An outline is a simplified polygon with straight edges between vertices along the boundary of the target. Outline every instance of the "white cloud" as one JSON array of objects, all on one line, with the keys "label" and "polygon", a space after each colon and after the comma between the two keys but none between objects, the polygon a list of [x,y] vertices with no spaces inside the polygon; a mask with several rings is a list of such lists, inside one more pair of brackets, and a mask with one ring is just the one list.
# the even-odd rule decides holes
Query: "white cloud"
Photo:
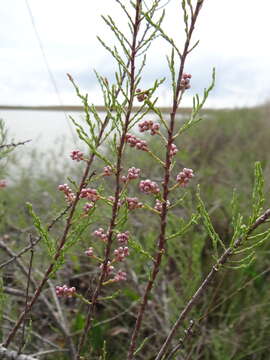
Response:
[{"label": "white cloud", "polygon": [[[270,58],[267,27],[270,4],[269,0],[260,0],[259,5],[252,0],[228,0],[224,1],[206,0],[200,16],[194,39],[200,39],[200,44],[191,56],[186,68],[193,73],[193,91],[199,91],[209,83],[212,65],[217,67],[217,85],[208,103],[217,106],[230,106],[253,105],[268,98],[270,87],[270,77],[268,67]],[[97,40],[95,35],[99,34],[109,42],[113,41],[111,34],[101,20],[99,15],[109,13],[122,26],[126,28],[125,18],[114,0],[101,0],[97,1],[81,0],[74,1],[60,0],[28,0],[49,62],[55,77],[64,103],[77,102],[72,88],[66,78],[66,72],[70,72],[85,91],[89,91],[93,101],[101,103],[102,99],[97,94],[97,86],[92,71],[93,67],[109,76],[114,68],[113,62]],[[0,10],[1,21],[0,80],[1,102],[8,104],[42,104],[57,103],[57,99],[48,75],[29,16],[25,1],[17,0],[9,0]],[[148,59],[151,63],[147,68],[144,80],[146,84],[167,72],[165,58],[166,46],[162,41],[153,46]],[[171,0],[167,7],[167,18],[164,24],[169,33],[178,38],[180,43],[184,39],[182,21],[177,15],[181,5],[179,0]],[[162,105],[168,103],[170,98],[166,86],[160,92]]]}]

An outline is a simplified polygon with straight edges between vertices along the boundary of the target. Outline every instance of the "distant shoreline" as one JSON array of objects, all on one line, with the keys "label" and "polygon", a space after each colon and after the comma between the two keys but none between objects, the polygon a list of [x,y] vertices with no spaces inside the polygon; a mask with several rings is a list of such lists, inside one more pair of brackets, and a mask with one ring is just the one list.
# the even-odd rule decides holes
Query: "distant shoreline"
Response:
[{"label": "distant shoreline", "polygon": [[[57,106],[59,105],[45,106],[22,106],[4,105],[0,105],[0,110],[21,110],[42,111],[58,111],[69,112],[67,111],[76,112],[82,112],[84,111],[83,106],[69,105]],[[184,108],[178,109],[179,114],[180,113],[190,113],[192,110],[192,108],[188,108],[186,107]],[[162,113],[166,113],[169,114],[172,108],[168,107],[160,107],[159,109]],[[104,106],[99,105],[95,107],[98,112],[105,112],[106,110]],[[208,108],[201,110],[204,112],[211,112],[217,110],[215,109],[206,109]],[[133,109],[135,113],[137,111],[141,108],[138,106],[134,106]],[[224,109],[217,109],[220,110],[226,110]]]}]

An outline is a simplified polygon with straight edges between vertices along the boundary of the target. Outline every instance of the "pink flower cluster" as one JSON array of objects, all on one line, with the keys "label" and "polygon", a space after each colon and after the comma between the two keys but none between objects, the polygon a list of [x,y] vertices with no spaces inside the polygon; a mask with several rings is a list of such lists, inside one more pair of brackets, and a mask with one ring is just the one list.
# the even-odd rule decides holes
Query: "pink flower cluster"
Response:
[{"label": "pink flower cluster", "polygon": [[83,209],[84,213],[87,214],[88,214],[90,210],[94,207],[94,203],[90,202],[92,203],[87,202],[84,206]]},{"label": "pink flower cluster", "polygon": [[98,193],[96,189],[86,188],[84,189],[82,189],[80,193],[80,198],[86,198],[90,201],[95,202],[99,199],[99,197]]},{"label": "pink flower cluster", "polygon": [[93,247],[89,247],[85,252],[86,255],[90,257],[93,257],[94,255],[94,251]]},{"label": "pink flower cluster", "polygon": [[142,92],[142,91],[141,89],[137,89],[136,92],[138,94],[137,96],[137,100],[140,102],[142,102],[147,99],[147,95],[148,96],[146,91]]},{"label": "pink flower cluster", "polygon": [[117,282],[121,281],[125,281],[127,280],[127,276],[126,272],[119,270],[117,274],[114,277],[114,281]]},{"label": "pink flower cluster", "polygon": [[180,89],[184,90],[189,89],[190,89],[191,85],[190,87],[190,80],[192,76],[193,75],[184,73],[180,82]]},{"label": "pink flower cluster", "polygon": [[98,228],[100,229],[95,230],[93,234],[95,236],[99,238],[103,241],[106,242],[108,238],[108,232],[105,233],[104,229],[102,228]]},{"label": "pink flower cluster", "polygon": [[171,144],[169,154],[171,157],[176,155],[176,154],[178,151],[178,149],[175,144]]},{"label": "pink flower cluster", "polygon": [[0,180],[0,188],[4,188],[8,185],[7,184],[6,180]]},{"label": "pink flower cluster", "polygon": [[124,174],[121,178],[121,179],[123,182],[127,182],[129,180],[133,180],[138,178],[140,174],[141,170],[138,168],[133,167],[128,169],[128,173],[126,177]]},{"label": "pink flower cluster", "polygon": [[126,245],[128,242],[129,237],[129,233],[130,232],[126,231],[122,233],[118,233],[116,237],[119,244]]},{"label": "pink flower cluster", "polygon": [[[155,207],[154,207],[157,211],[161,212],[162,211],[163,203],[163,202],[157,199],[156,202]],[[170,205],[170,201],[168,199],[166,202],[166,206],[168,209]]]},{"label": "pink flower cluster", "polygon": [[[134,210],[138,208],[142,208],[143,207],[143,203],[139,201],[137,197],[127,197],[123,200],[119,200],[118,203],[118,207],[126,203],[129,210]],[[108,200],[113,203],[115,200],[116,199],[112,196],[110,196],[109,195]]]},{"label": "pink flower cluster", "polygon": [[69,203],[72,203],[75,199],[76,196],[75,195],[67,184],[62,184],[58,186],[58,190],[64,192],[65,196],[65,200]]},{"label": "pink flower cluster", "polygon": [[127,205],[129,210],[133,210],[138,208],[142,208],[143,207],[143,203],[139,202],[138,198],[134,197],[127,197],[126,199]]},{"label": "pink flower cluster", "polygon": [[66,285],[62,285],[64,286],[56,286],[56,295],[60,297],[73,297],[76,292],[76,288],[74,287],[70,287],[70,288]]},{"label": "pink flower cluster", "polygon": [[105,166],[103,169],[103,176],[111,176],[113,174],[111,166]]},{"label": "pink flower cluster", "polygon": [[129,256],[129,248],[127,246],[123,247],[119,246],[121,247],[118,247],[118,248],[114,250],[115,261],[121,261],[119,262],[123,261],[126,256]]},{"label": "pink flower cluster", "polygon": [[[110,261],[108,261],[107,264],[106,269],[106,273],[107,275],[111,274],[114,270],[114,266],[112,266]],[[103,270],[104,266],[104,264],[102,263],[99,268],[102,270]]]},{"label": "pink flower cluster", "polygon": [[148,121],[146,120],[138,124],[139,128],[139,131],[142,132],[146,131],[151,130],[151,135],[156,135],[160,127],[158,123],[152,123],[154,122],[150,120]]},{"label": "pink flower cluster", "polygon": [[139,150],[148,151],[147,145],[146,141],[137,139],[136,136],[133,135],[129,133],[127,133],[125,139],[125,140],[131,147],[135,147]]},{"label": "pink flower cluster", "polygon": [[184,187],[187,186],[190,180],[190,179],[194,177],[194,174],[192,169],[185,168],[178,174],[176,179],[180,186]]},{"label": "pink flower cluster", "polygon": [[157,183],[154,182],[148,179],[146,180],[142,180],[139,185],[140,190],[146,194],[156,194],[160,192],[160,190],[157,184]]},{"label": "pink flower cluster", "polygon": [[[129,248],[126,246],[120,246],[114,250],[114,257],[112,261],[108,261],[106,267],[105,275],[108,276],[114,273],[115,268],[112,263],[121,262],[129,255]],[[122,233],[118,233],[116,237],[118,241],[121,245],[126,245],[128,241],[129,237],[129,232],[127,231]],[[116,282],[126,280],[127,275],[124,271],[119,270],[117,274],[112,278],[107,281],[109,282]],[[104,229],[100,228],[98,230],[94,231],[94,235],[100,238],[101,240],[106,242],[108,237],[108,233],[104,233]],[[94,255],[94,247],[89,247],[85,252],[86,256],[94,258],[100,261],[100,259]],[[101,263],[99,267],[102,272],[104,269],[104,263]]]},{"label": "pink flower cluster", "polygon": [[72,160],[76,160],[78,162],[84,160],[83,155],[84,155],[83,152],[82,152],[78,150],[75,150],[71,152],[70,156]]}]

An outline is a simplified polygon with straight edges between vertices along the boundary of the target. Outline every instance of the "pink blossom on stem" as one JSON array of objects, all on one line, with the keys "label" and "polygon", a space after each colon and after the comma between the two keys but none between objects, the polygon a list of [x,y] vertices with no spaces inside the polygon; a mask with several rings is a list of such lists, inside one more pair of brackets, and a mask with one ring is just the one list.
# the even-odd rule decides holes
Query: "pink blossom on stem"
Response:
[{"label": "pink blossom on stem", "polygon": [[192,169],[185,168],[177,175],[176,179],[180,186],[184,187],[187,186],[190,180],[190,179],[194,177],[194,174]]},{"label": "pink blossom on stem", "polygon": [[136,144],[136,148],[139,150],[146,151],[148,151],[147,142],[143,140],[138,140]]},{"label": "pink blossom on stem", "polygon": [[104,229],[102,228],[100,228],[96,230],[93,233],[93,235],[99,238],[103,241],[106,242],[108,238],[108,233],[105,233]]},{"label": "pink blossom on stem", "polygon": [[99,199],[99,197],[98,193],[96,189],[86,188],[84,189],[82,189],[80,194],[80,198],[86,198],[90,201],[95,202]]},{"label": "pink blossom on stem", "polygon": [[147,131],[151,129],[153,125],[153,121],[149,120],[150,121],[146,120],[138,124],[139,130],[141,132]]},{"label": "pink blossom on stem", "polygon": [[2,180],[4,179],[0,180],[0,188],[4,188],[8,185],[7,184],[6,180]]},{"label": "pink blossom on stem", "polygon": [[171,144],[169,154],[171,156],[177,155],[176,154],[178,151],[178,149],[175,144]]},{"label": "pink blossom on stem", "polygon": [[125,139],[125,140],[131,147],[135,147],[139,150],[148,151],[147,145],[146,141],[137,139],[136,136],[133,135],[129,133],[127,133]]},{"label": "pink blossom on stem", "polygon": [[115,275],[113,280],[116,282],[122,281],[126,281],[127,280],[127,276],[126,272],[119,270],[117,274]]},{"label": "pink blossom on stem", "polygon": [[94,256],[94,252],[93,247],[89,247],[85,252],[86,255],[90,257],[93,257]]},{"label": "pink blossom on stem", "polygon": [[157,184],[157,183],[154,182],[148,179],[146,180],[142,180],[139,185],[140,190],[146,194],[156,194],[160,192],[160,190]]},{"label": "pink blossom on stem", "polygon": [[122,176],[121,177],[121,181],[125,183],[128,181],[128,177],[124,175]]},{"label": "pink blossom on stem", "polygon": [[138,208],[142,208],[143,206],[144,205],[140,202],[139,202],[138,198],[134,197],[133,198],[131,197],[127,197],[126,199],[128,207],[129,210],[133,210]]},{"label": "pink blossom on stem", "polygon": [[122,233],[118,233],[116,237],[119,244],[124,245],[126,245],[128,243],[129,235],[130,235],[128,231],[126,231]]},{"label": "pink blossom on stem", "polygon": [[83,160],[84,159],[83,156],[84,155],[83,152],[82,152],[78,150],[75,150],[71,152],[70,157],[73,159],[71,160],[76,160],[78,162]]},{"label": "pink blossom on stem", "polygon": [[[106,267],[106,274],[108,275],[114,271],[114,266],[110,265],[111,263],[112,262],[108,261]],[[99,267],[102,271],[104,267],[104,266],[103,262]]]},{"label": "pink blossom on stem", "polygon": [[125,137],[125,141],[132,147],[134,147],[135,146],[137,142],[137,138],[133,135],[129,133],[127,133]]},{"label": "pink blossom on stem", "polygon": [[84,205],[83,210],[85,214],[88,214],[90,210],[94,207],[94,203],[90,202],[88,202]]},{"label": "pink blossom on stem", "polygon": [[158,123],[152,123],[154,122],[150,120],[146,120],[138,124],[140,133],[141,132],[144,132],[150,130],[151,130],[151,135],[155,135],[158,132],[159,128],[160,127]]},{"label": "pink blossom on stem", "polygon": [[191,87],[190,84],[190,80],[192,76],[193,75],[189,74],[184,73],[182,76],[182,78],[180,82],[180,89],[185,90],[190,88]]},{"label": "pink blossom on stem", "polygon": [[113,174],[111,166],[105,166],[103,169],[103,176],[111,176]]},{"label": "pink blossom on stem", "polygon": [[138,168],[132,167],[128,169],[128,173],[126,177],[125,178],[129,180],[131,180],[139,178],[141,170]]},{"label": "pink blossom on stem", "polygon": [[157,134],[159,130],[160,126],[158,123],[154,123],[151,129],[151,130],[150,134],[153,135]]},{"label": "pink blossom on stem", "polygon": [[[157,211],[161,212],[162,211],[163,203],[163,202],[157,199],[156,202],[155,207],[154,207]],[[166,206],[168,209],[170,205],[170,201],[168,199],[166,202]]]},{"label": "pink blossom on stem", "polygon": [[126,256],[129,256],[129,248],[127,247],[118,247],[118,248],[114,250],[114,254],[116,262],[117,261],[123,261]]},{"label": "pink blossom on stem", "polygon": [[76,196],[75,195],[72,191],[67,184],[62,184],[58,186],[58,190],[64,192],[65,196],[65,200],[69,203],[71,203],[75,200]]},{"label": "pink blossom on stem", "polygon": [[147,93],[145,90],[143,93],[141,89],[137,89],[136,92],[138,94],[137,96],[137,100],[140,102],[142,102],[147,99]]},{"label": "pink blossom on stem", "polygon": [[76,292],[76,288],[74,287],[70,287],[70,288],[66,285],[62,285],[64,286],[56,286],[56,295],[59,297],[73,297]]}]

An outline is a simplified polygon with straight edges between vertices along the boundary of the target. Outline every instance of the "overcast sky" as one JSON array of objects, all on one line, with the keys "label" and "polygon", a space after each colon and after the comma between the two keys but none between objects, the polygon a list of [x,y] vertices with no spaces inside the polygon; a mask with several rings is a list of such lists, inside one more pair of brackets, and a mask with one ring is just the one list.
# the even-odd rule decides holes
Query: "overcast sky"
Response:
[{"label": "overcast sky", "polygon": [[[190,95],[200,91],[209,84],[211,77],[211,70],[214,65],[218,74],[216,86],[207,103],[208,106],[220,107],[251,106],[270,100],[270,75],[269,24],[270,0],[205,0],[193,40],[200,39],[200,43],[187,62],[186,70],[193,75]],[[78,101],[66,76],[67,71],[74,77],[83,90],[88,92],[92,103],[103,104],[93,72],[93,68],[109,77],[114,69],[113,62],[97,40],[95,35],[99,35],[112,44],[114,40],[100,17],[101,14],[110,14],[121,26],[125,26],[125,18],[114,0],[28,0],[40,38],[43,44],[45,53],[59,90],[62,102],[66,104],[76,104]],[[0,13],[0,104],[25,105],[60,104],[56,95],[42,56],[25,0],[1,0]],[[152,48],[148,58],[149,64],[143,80],[146,84],[167,74],[165,57],[167,49],[163,42],[157,42]],[[171,0],[166,7],[167,16],[164,26],[172,36],[176,36],[181,42],[182,28],[180,0]],[[166,83],[160,92],[160,105],[169,105],[171,101]],[[190,98],[186,97],[184,105],[190,105]]]}]

